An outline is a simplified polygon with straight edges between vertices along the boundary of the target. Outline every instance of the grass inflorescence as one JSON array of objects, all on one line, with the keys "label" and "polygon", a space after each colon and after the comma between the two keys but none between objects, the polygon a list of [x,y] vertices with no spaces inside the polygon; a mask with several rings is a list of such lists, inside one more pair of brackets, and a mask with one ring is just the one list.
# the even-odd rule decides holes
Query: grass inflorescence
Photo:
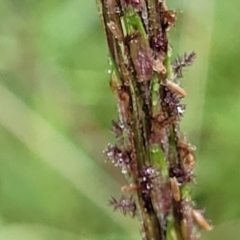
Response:
[{"label": "grass inflorescence", "polygon": [[116,143],[108,145],[105,151],[106,156],[116,166],[120,168],[127,181],[128,185],[122,187],[123,196],[118,200],[112,197],[109,203],[115,210],[119,209],[124,215],[128,214],[133,217],[137,217],[141,225],[142,239],[147,240],[194,240],[199,238],[199,227],[210,230],[211,226],[203,216],[202,211],[197,209],[191,197],[191,186],[195,181],[194,171],[195,155],[195,148],[180,131],[180,122],[183,116],[186,106],[180,102],[186,96],[186,92],[179,82],[183,76],[183,69],[191,65],[197,55],[193,52],[172,60],[172,51],[168,36],[169,31],[176,21],[176,14],[175,10],[169,10],[164,0],[97,0],[99,10],[106,35],[109,51],[109,59],[111,67],[110,76],[110,87],[118,102],[118,119],[112,122],[112,129],[116,137]]}]

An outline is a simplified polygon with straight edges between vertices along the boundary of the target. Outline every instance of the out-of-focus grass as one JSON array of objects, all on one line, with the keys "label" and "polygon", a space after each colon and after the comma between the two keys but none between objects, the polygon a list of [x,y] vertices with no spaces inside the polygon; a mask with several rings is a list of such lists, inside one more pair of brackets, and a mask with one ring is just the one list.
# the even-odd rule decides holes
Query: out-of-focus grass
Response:
[{"label": "out-of-focus grass", "polygon": [[[109,164],[103,164],[102,148],[113,138],[109,133],[111,119],[116,116],[115,101],[108,88],[107,63],[107,50],[103,32],[98,17],[94,1],[58,1],[54,0],[42,1],[27,1],[1,0],[0,5],[0,168],[0,213],[1,217],[0,240],[25,240],[117,239],[138,239],[138,228],[136,223],[115,213],[107,206],[107,200],[112,195],[120,196],[119,185],[124,181],[116,169]],[[170,1],[171,6],[184,12],[178,16],[179,22],[171,33],[175,54],[195,50],[198,56],[195,65],[186,71],[183,83],[188,93],[185,101],[188,107],[182,127],[187,133],[192,142],[198,144],[197,169],[198,183],[194,191],[199,207],[206,207],[207,214],[212,220],[216,230],[212,233],[204,234],[203,239],[225,239],[223,233],[234,232],[233,240],[240,236],[239,225],[240,209],[239,204],[240,192],[238,188],[240,164],[238,160],[240,153],[239,143],[240,129],[238,125],[239,119],[240,87],[238,65],[240,56],[239,35],[238,31],[240,2],[236,0],[230,2],[208,1],[190,1]]]}]

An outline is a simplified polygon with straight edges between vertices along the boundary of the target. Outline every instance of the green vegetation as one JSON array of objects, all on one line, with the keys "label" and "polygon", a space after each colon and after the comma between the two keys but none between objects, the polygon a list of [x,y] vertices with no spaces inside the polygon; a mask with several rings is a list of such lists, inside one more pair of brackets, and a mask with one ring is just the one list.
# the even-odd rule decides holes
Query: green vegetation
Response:
[{"label": "green vegetation", "polygon": [[[105,164],[102,150],[112,138],[109,130],[111,122],[116,116],[115,100],[109,88],[109,82],[106,43],[94,1],[60,1],[53,0],[33,1],[25,0],[21,1],[1,0],[0,5],[0,194],[0,213],[1,219],[0,240],[93,240],[104,239],[108,240],[139,239],[137,223],[112,211],[107,202],[111,195],[118,196],[120,186],[123,182],[121,174],[110,164]],[[198,184],[195,190],[195,198],[199,207],[206,207],[206,216],[210,218],[215,228],[214,232],[204,234],[202,240],[229,239],[239,239],[240,233],[239,181],[240,155],[239,141],[240,131],[239,124],[240,86],[238,64],[240,60],[239,29],[239,12],[240,2],[236,0],[231,2],[203,1],[172,1],[167,5],[183,12],[178,15],[177,28],[172,30],[171,34],[174,51],[182,54],[186,51],[196,50],[197,56],[195,64],[184,72],[183,84],[188,94],[185,100],[187,110],[182,126],[186,131],[190,141],[198,146],[197,157],[197,168]]]}]

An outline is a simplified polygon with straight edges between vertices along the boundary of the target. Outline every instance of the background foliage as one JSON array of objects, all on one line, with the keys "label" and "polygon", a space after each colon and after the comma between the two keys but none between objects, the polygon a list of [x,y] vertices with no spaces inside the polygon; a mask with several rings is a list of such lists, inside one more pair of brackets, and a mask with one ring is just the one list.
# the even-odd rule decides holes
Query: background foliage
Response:
[{"label": "background foliage", "polygon": [[[124,182],[118,170],[109,164],[104,164],[103,148],[112,138],[110,131],[110,120],[116,118],[115,100],[109,89],[107,70],[107,48],[94,1],[73,0],[69,1],[44,0],[40,1],[21,0],[0,0],[0,168],[0,213],[1,217],[0,240],[36,240],[139,239],[137,223],[112,211],[107,205],[107,200],[111,195],[120,196],[119,185]],[[195,50],[197,54],[197,60],[193,67],[185,71],[183,83],[188,93],[186,100],[187,110],[182,126],[193,143],[198,146],[197,157],[197,176],[198,183],[194,190],[198,207],[206,207],[207,214],[215,227],[215,231],[203,235],[203,239],[239,239],[240,231],[239,183],[240,179],[239,117],[240,97],[239,64],[240,60],[239,29],[240,20],[239,15],[240,2],[236,0],[230,2],[217,0],[207,1],[172,0],[168,5],[180,11],[177,26],[170,32],[175,54],[181,54]]]}]

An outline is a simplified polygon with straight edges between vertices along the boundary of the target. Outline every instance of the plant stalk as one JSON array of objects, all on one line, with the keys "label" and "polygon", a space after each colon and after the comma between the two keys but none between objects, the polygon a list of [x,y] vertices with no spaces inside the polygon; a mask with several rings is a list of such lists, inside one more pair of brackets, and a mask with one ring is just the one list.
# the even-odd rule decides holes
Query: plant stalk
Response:
[{"label": "plant stalk", "polygon": [[189,143],[184,135],[180,131],[180,124],[185,108],[181,103],[181,99],[186,96],[186,92],[180,85],[183,68],[192,64],[195,57],[195,52],[172,61],[171,56],[172,51],[169,41],[169,30],[175,25],[176,17],[176,12],[168,9],[165,0],[97,0],[98,8],[106,35],[109,51],[110,67],[110,83],[111,89],[118,102],[118,120],[113,122],[113,130],[117,139],[116,144],[108,146],[105,152],[107,156],[115,165],[119,167],[127,180],[129,185],[122,187],[123,196],[119,201],[113,198],[109,202],[115,209],[119,209],[125,214],[129,213],[133,217],[137,216],[141,224],[142,240],[193,240],[198,239],[198,228],[202,227],[210,231],[211,227],[193,203],[191,197],[191,186],[194,181],[194,146]]}]

